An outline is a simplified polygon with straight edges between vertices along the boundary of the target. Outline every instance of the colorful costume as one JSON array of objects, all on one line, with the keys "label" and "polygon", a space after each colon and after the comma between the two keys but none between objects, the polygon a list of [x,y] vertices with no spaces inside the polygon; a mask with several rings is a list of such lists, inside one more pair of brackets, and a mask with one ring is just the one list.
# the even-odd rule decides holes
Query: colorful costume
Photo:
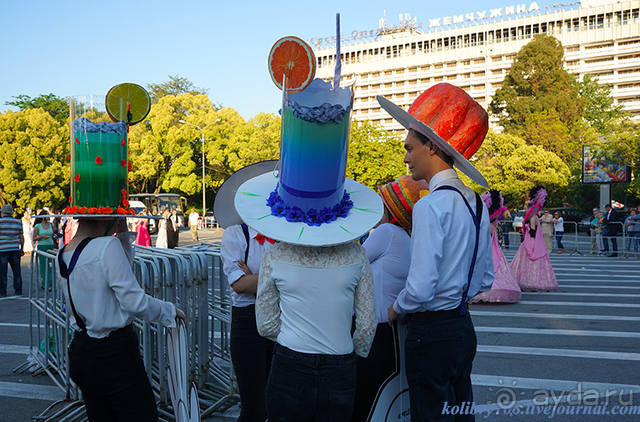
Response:
[{"label": "colorful costume", "polygon": [[521,290],[512,273],[508,262],[498,243],[499,234],[497,229],[500,225],[500,220],[507,209],[503,205],[503,199],[501,193],[495,190],[492,190],[482,195],[482,198],[489,209],[490,219],[492,230],[491,246],[495,279],[490,290],[479,294],[472,299],[472,303],[481,302],[508,303],[515,303],[519,301],[521,297]]},{"label": "colorful costume", "polygon": [[539,220],[536,216],[537,209],[543,206],[547,195],[546,190],[540,187],[534,187],[531,191],[530,197],[532,198],[528,204],[528,208],[523,221],[524,240],[511,263],[511,270],[522,291],[557,291],[558,285],[554,271],[545,245],[543,232],[540,226]]}]

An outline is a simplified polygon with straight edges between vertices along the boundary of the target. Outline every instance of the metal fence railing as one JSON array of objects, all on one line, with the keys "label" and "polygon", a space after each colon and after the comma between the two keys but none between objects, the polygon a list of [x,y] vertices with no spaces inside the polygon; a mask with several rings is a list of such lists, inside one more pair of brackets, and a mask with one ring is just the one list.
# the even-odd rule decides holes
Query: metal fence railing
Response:
[{"label": "metal fence railing", "polygon": [[[138,281],[149,295],[172,302],[185,311],[187,318],[186,330],[190,372],[188,381],[195,382],[198,388],[199,402],[202,416],[225,410],[239,401],[230,356],[230,326],[231,304],[226,279],[222,270],[219,245],[211,244],[190,248],[162,249],[136,246],[133,270]],[[70,378],[67,350],[72,338],[72,332],[63,292],[58,283],[55,264],[56,253],[34,251],[31,258],[31,280],[29,294],[29,311],[30,339],[28,360],[13,371],[36,374],[45,374],[66,394],[64,399],[54,403],[33,419],[43,421],[85,421],[86,415],[80,391]],[[134,324],[140,339],[140,351],[157,400],[161,421],[174,421],[168,389],[166,334],[163,327],[136,319]],[[44,278],[53,280],[50,287],[39,282]],[[40,261],[43,269],[41,274]]]},{"label": "metal fence railing", "polygon": [[[561,238],[564,248],[560,249],[556,238],[558,233],[545,234],[545,239],[551,246],[549,252],[562,252],[579,255],[600,255],[615,254],[622,258],[640,258],[640,233],[631,232],[627,231],[622,222],[611,222],[608,230],[602,226],[591,227],[587,230],[575,222],[565,220],[564,225],[565,230]],[[500,239],[503,248],[518,248],[522,241],[521,225],[515,230],[512,220],[504,220],[500,225],[502,234]]]}]

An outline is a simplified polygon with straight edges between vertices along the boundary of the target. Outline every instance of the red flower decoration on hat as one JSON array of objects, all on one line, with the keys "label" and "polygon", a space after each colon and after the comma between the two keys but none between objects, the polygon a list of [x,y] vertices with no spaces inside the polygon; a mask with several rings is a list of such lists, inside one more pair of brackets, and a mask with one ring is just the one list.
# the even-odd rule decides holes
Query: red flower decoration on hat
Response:
[{"label": "red flower decoration on hat", "polygon": [[72,198],[70,195],[68,199],[69,203],[72,203]]},{"label": "red flower decoration on hat", "polygon": [[75,143],[78,144],[80,144],[79,140],[76,136],[75,141]]},{"label": "red flower decoration on hat", "polygon": [[95,160],[98,165],[102,164],[103,161],[102,160],[100,156],[97,156]]},{"label": "red flower decoration on hat", "polygon": [[95,207],[89,207],[88,210],[89,214],[97,214],[99,213],[99,209]]},{"label": "red flower decoration on hat", "polygon": [[130,205],[128,200],[124,199],[123,199],[122,203],[125,208],[129,208]]},{"label": "red flower decoration on hat", "polygon": [[123,190],[122,188],[121,193],[123,197],[123,198],[127,198],[126,197],[128,193],[124,188]]},{"label": "red flower decoration on hat", "polygon": [[80,214],[87,214],[88,212],[88,208],[86,207],[81,207],[77,209],[77,212]]},{"label": "red flower decoration on hat", "polygon": [[132,171],[132,166],[131,162],[128,162],[128,171]]},{"label": "red flower decoration on hat", "polygon": [[68,154],[68,159],[70,162],[71,158],[71,154]]},{"label": "red flower decoration on hat", "polygon": [[99,213],[102,214],[112,214],[113,212],[113,210],[109,207],[100,207],[99,209]]},{"label": "red flower decoration on hat", "polygon": [[128,166],[127,165],[127,161],[123,159],[122,161],[121,159],[121,165],[124,167]]},{"label": "red flower decoration on hat", "polygon": [[79,182],[80,180],[80,175],[78,174],[76,174],[74,178],[75,182]]},{"label": "red flower decoration on hat", "polygon": [[125,146],[126,142],[126,139],[123,138],[121,141],[121,145],[124,146]]},{"label": "red flower decoration on hat", "polygon": [[126,210],[123,208],[122,207],[118,207],[116,211],[117,214],[121,215],[128,214],[127,210]]}]

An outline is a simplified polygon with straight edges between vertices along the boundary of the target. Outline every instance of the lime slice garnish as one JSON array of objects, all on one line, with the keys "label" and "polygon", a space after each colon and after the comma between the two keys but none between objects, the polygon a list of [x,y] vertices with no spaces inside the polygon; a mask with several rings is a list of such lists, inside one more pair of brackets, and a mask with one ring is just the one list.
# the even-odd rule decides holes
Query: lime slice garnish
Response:
[{"label": "lime slice garnish", "polygon": [[151,102],[149,95],[145,89],[139,85],[131,83],[123,83],[115,86],[110,89],[107,94],[105,104],[109,116],[115,121],[123,121],[130,125],[135,125],[144,119],[148,114],[150,110]]}]

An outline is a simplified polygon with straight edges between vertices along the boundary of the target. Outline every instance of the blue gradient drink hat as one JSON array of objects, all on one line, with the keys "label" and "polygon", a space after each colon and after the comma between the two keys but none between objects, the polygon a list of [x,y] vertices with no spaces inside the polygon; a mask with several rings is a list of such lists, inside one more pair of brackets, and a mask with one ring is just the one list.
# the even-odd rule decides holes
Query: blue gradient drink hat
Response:
[{"label": "blue gradient drink hat", "polygon": [[[235,201],[236,210],[245,223],[260,233],[271,238],[293,244],[312,246],[329,246],[343,243],[359,238],[379,222],[383,212],[382,201],[377,193],[365,186],[345,177],[353,96],[351,88],[339,88],[339,63],[334,84],[313,78],[304,89],[291,93],[283,88],[282,130],[279,166],[278,170],[252,178],[241,185],[236,192]],[[302,50],[312,51],[307,45],[300,45]],[[287,87],[285,74],[282,87]],[[294,42],[305,43],[296,38]],[[274,80],[280,80],[279,74]]]}]

